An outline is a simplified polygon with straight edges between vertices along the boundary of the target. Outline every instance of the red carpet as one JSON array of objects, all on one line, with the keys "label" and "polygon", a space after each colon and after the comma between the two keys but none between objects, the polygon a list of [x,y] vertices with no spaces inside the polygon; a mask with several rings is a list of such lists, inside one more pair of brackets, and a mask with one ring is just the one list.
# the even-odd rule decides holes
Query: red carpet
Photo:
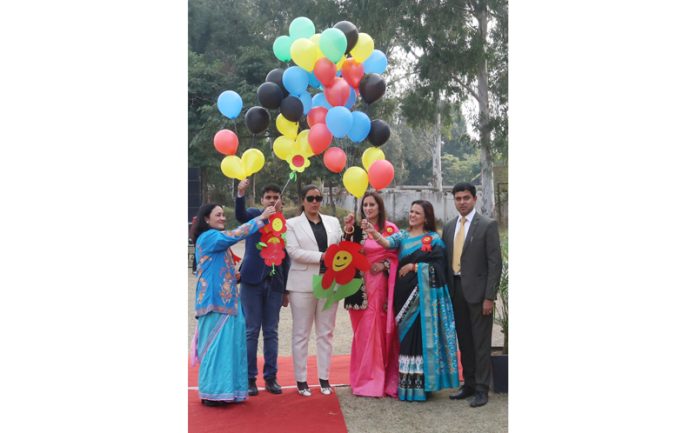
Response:
[{"label": "red carpet", "polygon": [[[251,397],[245,402],[224,407],[206,407],[201,404],[197,389],[189,389],[189,433],[215,433],[232,432],[275,433],[280,430],[286,433],[343,433],[348,431],[335,393],[327,397],[319,392],[316,368],[316,356],[308,357],[308,382],[312,390],[312,397],[302,397],[296,392],[292,361],[292,356],[278,358],[278,381],[281,386],[292,386],[292,388],[284,388],[281,395],[273,395],[263,390],[263,377],[256,378],[260,391],[258,396]],[[349,355],[334,355],[331,362],[330,379],[332,384],[349,384]],[[197,387],[198,366],[189,368],[189,387]],[[260,373],[263,368],[263,358],[259,357],[258,364]]]}]

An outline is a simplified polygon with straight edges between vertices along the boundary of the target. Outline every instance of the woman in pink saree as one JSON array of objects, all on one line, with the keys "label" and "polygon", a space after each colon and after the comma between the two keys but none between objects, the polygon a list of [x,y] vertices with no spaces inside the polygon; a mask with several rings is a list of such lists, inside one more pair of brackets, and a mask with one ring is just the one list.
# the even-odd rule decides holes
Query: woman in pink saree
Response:
[{"label": "woman in pink saree", "polygon": [[[355,223],[354,215],[350,214],[344,220],[345,239],[362,243],[364,252],[371,265],[370,270],[363,275],[364,285],[356,294],[346,298],[344,305],[349,312],[354,333],[351,350],[350,367],[350,384],[354,395],[372,397],[397,396],[398,384],[398,360],[399,346],[393,307],[393,299],[398,261],[396,251],[383,248],[373,239],[362,232],[360,225]],[[361,208],[361,217],[370,221],[385,237],[398,232],[398,226],[386,220],[386,214],[382,198],[375,192],[368,192],[362,197]]]}]

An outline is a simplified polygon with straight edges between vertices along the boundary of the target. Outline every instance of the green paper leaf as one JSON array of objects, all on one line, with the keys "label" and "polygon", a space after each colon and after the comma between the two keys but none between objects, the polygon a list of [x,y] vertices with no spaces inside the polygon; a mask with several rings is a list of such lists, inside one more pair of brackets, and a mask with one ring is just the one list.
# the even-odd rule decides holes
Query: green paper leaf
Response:
[{"label": "green paper leaf", "polygon": [[323,275],[314,275],[312,281],[312,285],[313,293],[316,298],[321,299],[326,298],[333,294],[335,283],[332,283],[331,287],[325,290],[321,285]]},{"label": "green paper leaf", "polygon": [[362,283],[362,279],[358,278],[351,280],[347,285],[337,286],[337,289],[335,290],[333,298],[337,301],[345,298],[355,293],[359,290],[360,286]]}]

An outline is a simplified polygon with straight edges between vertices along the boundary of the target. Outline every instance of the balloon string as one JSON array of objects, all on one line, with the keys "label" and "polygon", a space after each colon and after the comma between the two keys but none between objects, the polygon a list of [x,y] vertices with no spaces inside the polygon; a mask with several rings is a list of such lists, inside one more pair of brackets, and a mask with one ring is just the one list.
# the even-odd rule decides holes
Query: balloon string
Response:
[{"label": "balloon string", "polygon": [[290,182],[293,178],[291,173],[289,177],[281,191],[280,195],[282,198],[283,193]]}]

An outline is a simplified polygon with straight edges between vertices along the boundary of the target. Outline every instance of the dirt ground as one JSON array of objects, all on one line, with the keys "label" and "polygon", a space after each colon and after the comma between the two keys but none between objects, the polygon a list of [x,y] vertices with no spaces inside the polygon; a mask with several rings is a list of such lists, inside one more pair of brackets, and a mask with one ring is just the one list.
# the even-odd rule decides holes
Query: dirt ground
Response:
[{"label": "dirt ground", "polygon": [[[435,393],[425,402],[403,402],[389,398],[384,399],[357,397],[352,395],[350,387],[337,387],[336,391],[349,433],[384,433],[397,431],[403,433],[435,432],[440,433],[503,433],[508,431],[508,395],[490,392],[488,405],[478,408],[470,408],[467,401],[450,401],[447,396],[454,390],[445,390]],[[352,331],[348,312],[342,308],[342,302],[337,314],[334,336],[334,355],[350,354]],[[281,309],[279,328],[279,356],[291,356],[291,318],[290,307]],[[194,315],[195,279],[189,269],[188,285],[189,323],[187,345],[195,332],[196,321]],[[496,324],[493,330],[493,346],[502,346],[502,336]],[[242,258],[244,251],[244,241],[233,246],[234,253]],[[314,335],[313,330],[309,346],[309,355],[315,354]],[[262,341],[260,341],[258,354],[262,355]]]}]

